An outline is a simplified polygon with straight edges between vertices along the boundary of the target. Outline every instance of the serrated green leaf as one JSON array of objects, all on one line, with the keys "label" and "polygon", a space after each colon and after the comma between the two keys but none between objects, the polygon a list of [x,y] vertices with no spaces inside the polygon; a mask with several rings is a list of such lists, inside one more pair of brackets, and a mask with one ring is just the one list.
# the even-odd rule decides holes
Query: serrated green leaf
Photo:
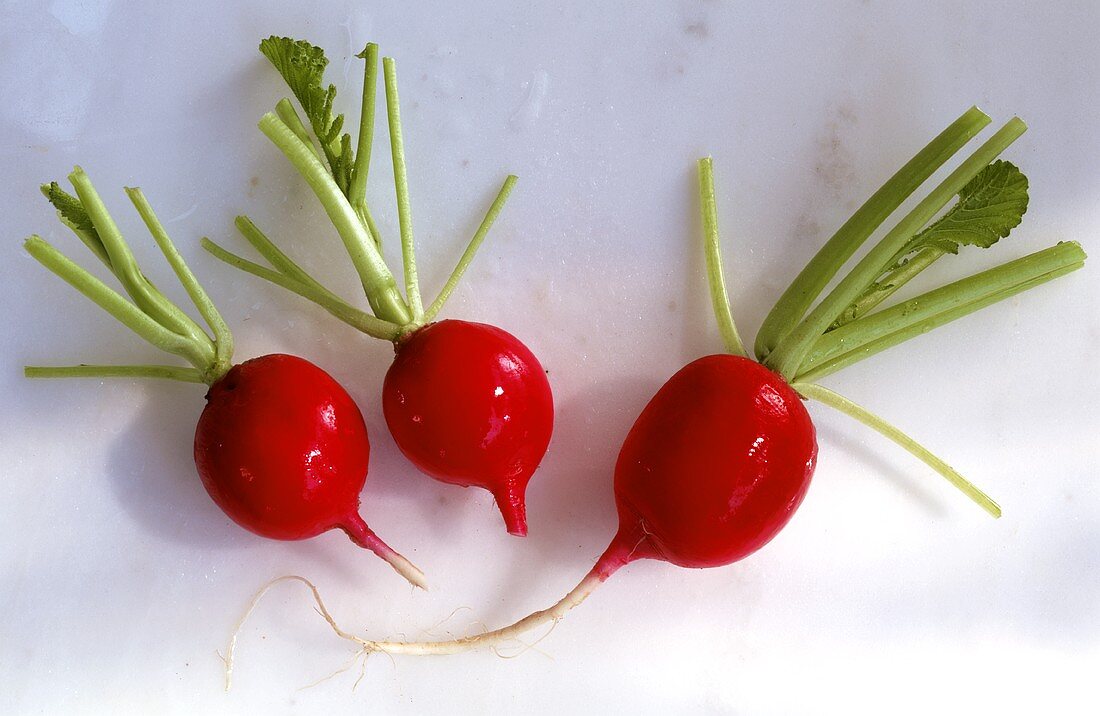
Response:
[{"label": "serrated green leaf", "polygon": [[70,194],[63,190],[57,182],[52,182],[41,186],[42,193],[57,211],[62,222],[67,225],[86,246],[109,268],[113,271],[112,263],[108,252],[81,200],[76,196]]},{"label": "serrated green leaf", "polygon": [[75,228],[86,231],[95,231],[93,223],[78,198],[64,191],[56,181],[46,185],[42,185],[42,191],[48,200],[68,223]]},{"label": "serrated green leaf", "polygon": [[261,41],[259,48],[280,74],[303,109],[314,133],[320,142],[333,175],[342,191],[347,192],[353,159],[349,135],[341,133],[344,123],[344,114],[334,115],[334,103],[337,91],[335,85],[324,86],[323,77],[328,61],[322,49],[306,41],[283,37],[272,36]]},{"label": "serrated green leaf", "polygon": [[1008,161],[999,160],[992,163],[978,174],[961,190],[957,204],[938,220],[919,233],[909,242],[896,259],[908,256],[926,247],[936,247],[948,253],[958,253],[960,246],[971,245],[987,248],[1008,235],[1020,223],[1028,205],[1028,179],[1018,168]]}]

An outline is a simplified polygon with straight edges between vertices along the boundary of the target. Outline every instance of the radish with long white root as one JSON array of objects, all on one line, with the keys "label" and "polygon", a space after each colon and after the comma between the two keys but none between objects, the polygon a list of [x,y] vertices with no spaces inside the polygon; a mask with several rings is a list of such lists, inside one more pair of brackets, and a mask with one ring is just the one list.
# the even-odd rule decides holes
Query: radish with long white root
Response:
[{"label": "radish with long white root", "polygon": [[366,426],[356,403],[332,377],[307,360],[283,354],[267,355],[232,365],[233,341],[225,322],[170,240],[139,188],[125,190],[209,329],[209,333],[161,293],[142,273],[131,251],[86,174],[78,166],[69,177],[77,196],[65,193],[56,182],[42,188],[61,219],[122,284],[131,300],[116,292],[38,236],[29,237],[24,246],[33,257],[151,344],[186,359],[192,367],[165,365],[26,367],[25,375],[35,378],[70,377],[158,378],[206,384],[209,388],[194,438],[194,458],[200,477],[211,498],[234,522],[263,537],[285,540],[305,539],[334,528],[343,529],[356,544],[374,552],[416,587],[427,587],[421,571],[379,539],[359,515],[360,496],[367,474],[370,448]]},{"label": "radish with long white root", "polygon": [[383,385],[383,414],[398,447],[419,469],[442,482],[487,488],[494,495],[509,534],[526,535],[525,489],[549,446],[553,423],[553,401],[547,376],[534,354],[510,333],[492,326],[453,319],[433,323],[471,261],[509,196],[517,177],[509,175],[443,289],[430,305],[424,306],[419,287],[394,61],[383,59],[386,102],[404,270],[404,297],[380,252],[380,235],[365,198],[374,127],[379,48],[372,43],[358,56],[365,60],[361,123],[355,152],[349,134],[341,135],[343,115],[333,115],[334,86],[321,84],[327,61],[321,49],[303,41],[271,36],[260,43],[260,50],[281,73],[306,114],[309,130],[286,98],[260,120],[259,127],[304,176],[336,228],[358,274],[372,313],[357,309],[332,293],[281,251],[245,215],[237,218],[236,227],[273,268],[253,263],[205,239],[204,246],[222,260],[310,299],[355,329],[393,343],[396,355]]},{"label": "radish with long white root", "polygon": [[[711,160],[699,160],[699,182],[710,293],[727,352],[700,358],[677,372],[654,396],[627,435],[615,468],[614,489],[620,522],[616,535],[590,572],[559,602],[503,628],[453,640],[429,642],[379,641],[360,638],[340,629],[309,582],[323,615],[340,636],[358,643],[364,653],[440,655],[500,645],[539,625],[559,620],[624,565],[641,558],[658,559],[686,567],[719,567],[743,558],[764,546],[791,518],[809,486],[817,451],[814,427],[802,399],[813,398],[856,418],[920,458],[996,518],[1001,510],[988,496],[900,430],[814,381],[865,357],[1082,266],[1086,256],[1077,242],[1062,243],[875,312],[873,307],[934,260],[967,244],[990,246],[1019,223],[1027,205],[1027,181],[1014,165],[994,160],[1026,127],[1014,118],[969,157],[896,224],[812,310],[808,310],[848,258],[918,187],[991,120],[974,107],[933,140],[867,201],[806,266],[768,317],[755,361],[749,358],[731,316],[721,265]],[[955,195],[959,202],[936,221],[931,222]]]}]

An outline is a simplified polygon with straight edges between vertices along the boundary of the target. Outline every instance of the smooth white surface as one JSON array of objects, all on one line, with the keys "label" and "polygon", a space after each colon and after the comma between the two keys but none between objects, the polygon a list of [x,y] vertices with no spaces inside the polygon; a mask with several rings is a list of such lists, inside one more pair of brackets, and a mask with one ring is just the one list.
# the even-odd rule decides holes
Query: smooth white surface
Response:
[{"label": "smooth white surface", "polygon": [[[357,691],[354,670],[303,691],[344,664],[354,651],[328,631],[299,586],[280,587],[242,633],[234,691],[223,694],[218,655],[252,592],[272,576],[298,572],[318,582],[340,624],[368,635],[422,637],[498,626],[555,601],[582,577],[615,530],[611,472],[619,443],[648,396],[684,362],[721,348],[704,290],[693,160],[713,153],[733,310],[748,338],[805,259],[888,174],[973,102],[1001,122],[1018,113],[1032,128],[1007,154],[1032,180],[1025,224],[998,248],[942,261],[920,283],[924,288],[1069,238],[1100,254],[1097,3],[729,3],[360,3],[222,2],[152,3],[56,0],[0,5],[0,138],[3,308],[0,515],[0,711],[7,713],[342,713],[808,713],[1087,712],[1100,659],[1100,399],[1097,257],[1083,270],[834,375],[825,383],[908,430],[997,497],[1006,515],[994,523],[911,457],[844,417],[814,405],[822,455],[812,491],[788,530],[747,562],[695,573],[653,562],[634,564],[613,578],[532,650],[512,660],[481,652],[439,659],[371,657]],[[411,470],[386,434],[378,399],[391,348],[361,336],[298,299],[219,264],[197,247],[204,233],[247,253],[230,220],[244,210],[291,252],[350,298],[356,279],[312,194],[254,124],[286,91],[254,47],[269,33],[299,35],[327,48],[348,120],[357,119],[361,64],[350,56],[370,39],[398,61],[421,278],[429,296],[442,283],[507,171],[522,177],[515,194],[445,315],[495,323],[525,339],[548,368],[559,410],[554,442],[529,491],[530,538],[508,538],[488,494],[439,484]],[[414,594],[382,563],[335,533],[303,543],[264,542],[229,523],[204,494],[189,456],[192,431],[203,402],[201,387],[147,381],[24,381],[22,364],[157,360],[158,355],[25,256],[19,241],[37,231],[91,267],[94,260],[58,225],[37,184],[64,176],[76,162],[88,170],[155,281],[173,283],[120,189],[140,184],[236,332],[239,359],[277,350],[308,356],[342,380],[363,407],[375,447],[362,513],[376,531],[426,570],[434,590]],[[380,125],[370,193],[394,262],[399,256],[384,131]]]}]

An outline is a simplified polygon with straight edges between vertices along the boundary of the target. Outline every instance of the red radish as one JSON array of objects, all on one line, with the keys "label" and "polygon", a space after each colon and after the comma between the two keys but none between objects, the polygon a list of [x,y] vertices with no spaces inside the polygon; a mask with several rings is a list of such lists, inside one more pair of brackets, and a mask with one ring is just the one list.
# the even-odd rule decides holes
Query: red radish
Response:
[{"label": "red radish", "polygon": [[442,481],[465,486],[475,485],[492,491],[502,512],[509,533],[523,536],[527,531],[523,493],[549,443],[553,421],[552,397],[544,372],[536,357],[511,334],[489,325],[447,319],[421,328],[396,345],[396,356],[386,376],[383,391],[383,409],[388,426],[399,448],[420,470]]},{"label": "red radish", "polygon": [[287,98],[261,119],[259,126],[307,180],[338,231],[362,283],[372,314],[359,310],[333,294],[275,246],[246,216],[237,217],[236,225],[248,241],[271,263],[273,269],[248,261],[204,239],[204,247],[224,261],[310,299],[359,331],[393,342],[397,356],[386,378],[383,399],[387,424],[400,450],[423,472],[446,483],[487,488],[494,495],[510,534],[523,536],[527,531],[524,489],[546,452],[552,431],[553,407],[549,382],[537,359],[517,338],[498,328],[459,321],[432,323],[476,253],[517,180],[509,175],[438,298],[425,309],[418,282],[395,70],[392,58],[384,59],[386,101],[403,259],[405,294],[401,293],[379,250],[380,234],[366,201],[365,190],[373,138],[379,48],[371,43],[361,55],[365,60],[362,121],[354,154],[350,134],[340,135],[344,115],[332,116],[335,86],[323,87],[322,78],[327,61],[321,48],[287,38],[271,37],[261,42],[260,50],[284,77],[307,115],[304,123]]},{"label": "red radish", "polygon": [[117,366],[27,367],[27,377],[154,377],[209,384],[208,401],[196,428],[194,458],[203,483],[212,498],[232,520],[260,536],[284,540],[305,539],[337,527],[344,530],[355,543],[376,553],[415,586],[426,587],[422,572],[378,538],[358,514],[359,496],[366,478],[370,448],[365,424],[356,403],[330,375],[306,360],[288,355],[265,355],[232,367],[232,337],[221,317],[169,239],[140,190],[126,190],[158,244],[213,333],[213,338],[145,279],[129,249],[87,176],[78,167],[70,177],[78,196],[67,195],[56,183],[42,188],[62,219],[124,285],[133,302],[112,290],[39,237],[33,236],[24,244],[31,255],[152,344],[189,360],[194,368],[170,366]]},{"label": "red radish", "polygon": [[[620,568],[637,559],[660,559],[684,567],[718,567],[740,560],[764,546],[786,525],[803,499],[813,473],[817,451],[815,430],[801,399],[815,398],[869,425],[927,463],[995,517],[1001,511],[991,499],[916,442],[876,416],[827,389],[808,381],[1007,297],[1081,267],[1085,257],[1078,243],[1063,243],[879,311],[867,312],[888,292],[939,257],[969,241],[966,233],[984,230],[982,245],[988,246],[1018,223],[1026,203],[1026,181],[1012,165],[990,162],[1022,132],[1022,123],[1015,119],[980,148],[889,232],[813,310],[808,310],[844,262],[893,211],[990,119],[973,108],[932,142],[860,209],[797,278],[766,322],[769,332],[755,361],[748,358],[730,313],[721,265],[711,161],[700,160],[700,192],[711,298],[729,354],[707,356],[691,362],[668,380],[645,407],[623,443],[615,470],[614,490],[620,524],[613,540],[583,580],[559,602],[500,629],[444,642],[369,641],[343,632],[323,604],[315,587],[301,577],[285,577],[309,584],[324,616],[339,636],[359,643],[364,653],[449,654],[483,646],[496,646],[546,622],[559,620]],[[924,229],[956,193],[961,198],[958,206]],[[953,222],[959,206],[966,208],[964,228]]]},{"label": "red radish", "polygon": [[621,448],[615,471],[615,493],[621,529],[601,562],[603,571],[639,557],[659,558],[683,567],[715,567],[737,561],[763,546],[788,522],[809,488],[817,451],[814,426],[799,396],[780,376],[746,357],[713,354],[688,364],[665,383],[639,416]]},{"label": "red radish", "polygon": [[366,479],[370,449],[366,425],[355,402],[332,377],[312,363],[291,355],[273,354],[240,363],[211,386],[195,435],[195,463],[209,495],[235,522],[257,534],[274,539],[295,540],[312,537],[335,527],[343,529],[355,542],[376,552],[393,553],[367,526],[358,513],[359,497]]}]

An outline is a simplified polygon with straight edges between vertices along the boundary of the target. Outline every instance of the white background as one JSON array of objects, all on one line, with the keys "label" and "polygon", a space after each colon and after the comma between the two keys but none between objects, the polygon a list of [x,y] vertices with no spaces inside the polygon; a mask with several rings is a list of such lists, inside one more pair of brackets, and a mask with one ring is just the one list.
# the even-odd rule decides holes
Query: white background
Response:
[{"label": "white background", "polygon": [[[532,650],[510,661],[486,652],[434,659],[372,657],[356,691],[356,670],[300,691],[340,667],[355,650],[326,629],[300,586],[279,587],[243,631],[233,691],[223,693],[220,651],[252,592],[273,576],[296,572],[317,581],[341,625],[370,637],[460,634],[509,622],[562,596],[588,569],[616,528],[610,477],[619,443],[648,397],[683,363],[721,348],[703,284],[694,169],[695,158],[713,153],[734,313],[748,337],[809,255],[883,180],[968,106],[977,103],[1000,123],[1019,113],[1031,130],[1005,154],[1030,176],[1032,200],[1023,226],[993,250],[946,259],[921,277],[920,290],[1070,238],[1100,255],[1097,3],[670,2],[466,3],[120,2],[0,3],[0,285],[5,321],[0,363],[0,711],[7,713],[335,713],[707,712],[752,714],[1088,711],[1100,652],[1100,385],[1095,367],[1100,334],[1095,256],[1086,269],[840,372],[825,383],[897,423],[990,491],[1006,509],[996,523],[909,456],[845,417],[815,404],[821,455],[813,489],[791,526],[758,555],[728,568],[691,572],[647,561],[621,571]],[[398,60],[421,277],[430,294],[442,283],[507,171],[522,177],[511,201],[445,315],[494,323],[522,337],[548,368],[558,410],[554,442],[529,491],[530,538],[508,537],[488,493],[436,484],[401,459],[383,425],[378,396],[392,352],[300,300],[218,263],[197,247],[204,234],[247,253],[230,220],[246,211],[283,246],[350,298],[357,294],[354,274],[314,197],[254,124],[287,91],[255,47],[270,33],[304,37],[328,49],[342,105],[355,127],[362,64],[350,56],[371,39]],[[121,188],[140,184],[236,332],[239,360],[277,350],[308,356],[342,381],[363,407],[375,448],[361,512],[381,536],[424,568],[434,589],[415,594],[383,564],[335,532],[301,544],[264,541],[231,524],[202,491],[189,451],[204,392],[196,385],[127,381],[28,382],[20,373],[24,363],[157,362],[158,355],[24,255],[20,240],[37,231],[89,266],[95,261],[55,220],[37,185],[64,177],[76,162],[88,169],[155,282],[173,283]],[[369,193],[396,262],[396,220],[382,126]]]}]

